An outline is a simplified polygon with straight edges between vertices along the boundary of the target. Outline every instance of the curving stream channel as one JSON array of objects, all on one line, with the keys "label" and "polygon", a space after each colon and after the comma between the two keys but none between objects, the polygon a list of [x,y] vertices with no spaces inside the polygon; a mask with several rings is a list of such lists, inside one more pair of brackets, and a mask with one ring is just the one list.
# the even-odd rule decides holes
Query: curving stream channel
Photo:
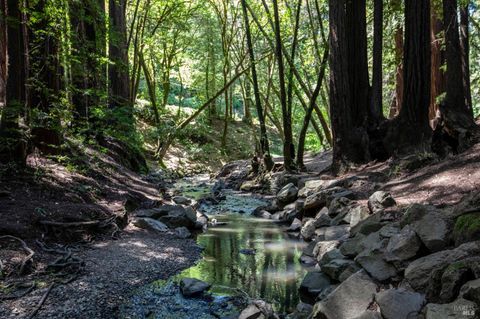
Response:
[{"label": "curving stream channel", "polygon": [[[271,220],[255,218],[251,214],[255,208],[267,204],[264,200],[249,194],[225,190],[226,199],[217,204],[202,204],[199,209],[207,214],[212,221],[213,217],[222,226],[210,227],[206,232],[196,235],[197,244],[204,248],[203,257],[197,264],[166,281],[158,281],[138,290],[122,310],[123,318],[236,318],[244,305],[239,302],[238,296],[245,296],[262,299],[272,304],[275,310],[280,313],[292,312],[299,300],[298,288],[307,270],[298,260],[306,243],[290,237],[285,231],[286,227]],[[200,298],[186,299],[178,292],[178,281],[184,277],[197,278],[212,285],[210,298]],[[175,188],[177,193],[191,198],[198,199],[210,193],[212,185],[203,178],[184,179],[176,183]]]}]

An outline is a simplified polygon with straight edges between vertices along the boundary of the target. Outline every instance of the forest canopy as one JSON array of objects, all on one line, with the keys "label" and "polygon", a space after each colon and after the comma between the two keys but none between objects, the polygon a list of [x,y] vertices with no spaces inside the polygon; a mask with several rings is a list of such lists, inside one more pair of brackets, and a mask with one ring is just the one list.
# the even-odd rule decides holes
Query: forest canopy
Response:
[{"label": "forest canopy", "polygon": [[[206,1],[158,0],[36,0],[32,1],[0,0],[0,48],[1,162],[22,166],[34,147],[47,154],[61,154],[67,139],[73,136],[86,142],[112,136],[141,152],[145,143],[154,144],[155,159],[161,161],[181,132],[190,128],[200,130],[216,121],[222,121],[221,137],[222,149],[227,152],[226,137],[236,132],[229,130],[229,123],[240,120],[249,124],[257,142],[250,147],[269,169],[272,165],[271,154],[284,156],[285,170],[302,169],[304,152],[333,149],[336,168],[406,153],[432,151],[442,155],[459,152],[471,145],[477,131],[474,118],[480,113],[480,41],[479,7],[475,2],[463,0],[387,0],[329,0],[210,0]],[[269,141],[269,129],[276,130],[282,141],[280,148]]]}]

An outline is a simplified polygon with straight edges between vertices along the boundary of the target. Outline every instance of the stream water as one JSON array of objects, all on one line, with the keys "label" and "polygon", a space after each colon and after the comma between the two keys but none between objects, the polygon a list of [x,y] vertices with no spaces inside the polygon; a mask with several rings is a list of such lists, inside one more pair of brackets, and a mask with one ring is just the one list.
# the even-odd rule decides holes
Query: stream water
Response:
[{"label": "stream water", "polygon": [[[283,313],[292,311],[295,307],[299,300],[298,288],[306,272],[305,268],[300,264],[299,259],[305,243],[290,237],[285,231],[285,227],[271,220],[255,218],[251,214],[255,208],[265,204],[263,200],[248,194],[230,191],[225,191],[226,198],[217,205],[202,205],[200,209],[223,225],[209,228],[206,232],[197,235],[196,240],[199,245],[204,248],[203,257],[196,265],[187,269],[168,281],[160,281],[155,283],[147,289],[159,291],[160,287],[172,290],[171,285],[186,277],[196,278],[212,284],[210,291],[217,298],[215,302],[224,302],[219,296],[246,295],[252,298],[259,298],[271,303],[276,311]],[[197,199],[209,193],[211,185],[205,181],[182,180],[176,184],[177,192],[189,197]],[[186,307],[197,313],[199,305],[183,299],[178,293],[172,293],[161,303],[164,307],[168,299],[175,299],[175,305],[179,308]],[[139,297],[146,292],[142,291],[136,297],[138,303],[145,303],[145,298]],[[167,318],[167,316],[156,311],[152,318]],[[188,314],[181,315],[171,315],[175,319],[190,318]],[[211,318],[225,317],[217,314]]]}]

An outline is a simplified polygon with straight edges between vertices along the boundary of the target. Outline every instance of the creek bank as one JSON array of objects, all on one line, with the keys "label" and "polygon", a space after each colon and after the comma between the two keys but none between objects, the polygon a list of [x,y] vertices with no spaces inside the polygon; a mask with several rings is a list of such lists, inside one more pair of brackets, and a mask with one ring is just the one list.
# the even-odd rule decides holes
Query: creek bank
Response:
[{"label": "creek bank", "polygon": [[[398,205],[391,193],[384,191],[374,191],[368,194],[359,194],[353,186],[359,183],[359,177],[353,176],[339,179],[281,173],[269,174],[269,181],[262,183],[250,180],[236,181],[240,188],[251,187],[258,191],[278,194],[271,205],[258,208],[253,214],[258,217],[277,220],[286,224],[290,235],[305,240],[308,244],[299,260],[315,269],[307,274],[301,286],[303,297],[297,308],[303,310],[289,314],[287,318],[338,319],[371,318],[400,319],[405,312],[412,318],[443,318],[449,315],[453,318],[480,318],[480,307],[477,287],[480,276],[480,236],[478,214],[480,210],[480,193],[476,191],[469,194],[456,204],[451,206],[416,203],[408,205]],[[234,177],[247,175],[236,173]],[[311,308],[303,306],[310,303]]]}]

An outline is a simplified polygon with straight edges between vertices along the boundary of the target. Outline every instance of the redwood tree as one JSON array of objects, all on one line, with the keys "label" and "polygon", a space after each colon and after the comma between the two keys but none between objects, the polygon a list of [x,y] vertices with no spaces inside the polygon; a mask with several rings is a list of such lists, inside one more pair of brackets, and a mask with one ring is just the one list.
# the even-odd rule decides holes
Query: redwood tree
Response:
[{"label": "redwood tree", "polygon": [[126,21],[126,0],[109,0],[110,29],[109,44],[109,58],[112,63],[109,67],[109,107],[115,112],[117,116],[122,116],[122,123],[127,121],[127,125],[133,125],[133,110],[130,104],[130,92],[129,69]]},{"label": "redwood tree", "polygon": [[431,73],[430,38],[430,0],[405,0],[405,37],[403,66],[404,70],[403,75],[403,85],[404,89],[403,96],[403,103],[398,117],[394,119],[385,140],[384,144],[389,154],[407,154],[422,151],[429,151],[430,149],[432,132],[429,123],[428,115],[430,100],[430,79]]},{"label": "redwood tree", "polygon": [[457,142],[452,145],[455,151],[460,151],[470,145],[471,132],[476,129],[472,111],[469,108],[467,96],[467,91],[464,80],[464,70],[462,66],[462,58],[459,33],[458,12],[458,5],[456,0],[443,0],[443,6],[446,48],[446,63],[447,67],[446,76],[446,94],[445,101],[440,105],[445,132]]},{"label": "redwood tree", "polygon": [[22,25],[22,10],[20,1],[16,0],[6,0],[6,6],[1,12],[7,16],[6,23],[6,53],[8,57],[8,63],[6,75],[6,83],[5,106],[3,110],[0,125],[0,135],[1,139],[0,148],[0,163],[15,162],[21,166],[25,165],[26,157],[26,143],[22,136],[19,127],[19,118],[25,105],[25,98],[26,78],[23,67],[24,63],[24,53],[25,49],[24,42],[24,37]]}]

